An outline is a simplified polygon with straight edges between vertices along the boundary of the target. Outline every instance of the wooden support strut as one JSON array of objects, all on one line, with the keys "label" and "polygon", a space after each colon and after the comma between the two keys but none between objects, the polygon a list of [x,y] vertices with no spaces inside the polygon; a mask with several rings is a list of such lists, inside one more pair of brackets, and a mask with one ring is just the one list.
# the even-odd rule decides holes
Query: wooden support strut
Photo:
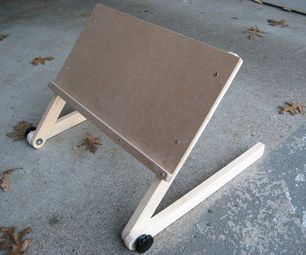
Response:
[{"label": "wooden support strut", "polygon": [[86,118],[79,113],[75,111],[60,118],[58,118],[66,103],[62,98],[57,95],[54,95],[51,100],[41,120],[38,125],[36,130],[31,132],[27,137],[28,142],[35,148],[41,148],[45,143],[48,139],[86,120]]},{"label": "wooden support strut", "polygon": [[125,228],[122,233],[122,237],[127,247],[131,250],[135,250],[135,242],[137,238],[143,234],[154,236],[170,225],[188,212],[231,180],[257,160],[263,155],[265,146],[261,143],[257,143],[257,144],[226,166],[192,190],[163,210],[151,218],[151,217],[171,184],[171,182],[166,182],[156,177],[134,214]]}]

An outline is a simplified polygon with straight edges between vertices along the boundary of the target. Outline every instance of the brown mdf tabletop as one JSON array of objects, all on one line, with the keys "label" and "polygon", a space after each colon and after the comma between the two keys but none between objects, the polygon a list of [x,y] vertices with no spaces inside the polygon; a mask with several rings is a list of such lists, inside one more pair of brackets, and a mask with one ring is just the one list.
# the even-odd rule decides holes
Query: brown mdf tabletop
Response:
[{"label": "brown mdf tabletop", "polygon": [[233,54],[219,50],[193,39],[101,5],[97,5],[70,53],[57,78],[50,86],[55,92],[85,117],[99,127],[107,134],[141,162],[162,178],[169,181],[174,174],[180,169],[236,74],[242,62],[240,58]]}]

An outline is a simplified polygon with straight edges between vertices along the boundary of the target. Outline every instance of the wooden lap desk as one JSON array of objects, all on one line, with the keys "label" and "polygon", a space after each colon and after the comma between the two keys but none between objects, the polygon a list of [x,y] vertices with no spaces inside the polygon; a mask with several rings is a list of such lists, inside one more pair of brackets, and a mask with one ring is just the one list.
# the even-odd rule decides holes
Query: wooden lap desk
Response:
[{"label": "wooden lap desk", "polygon": [[[127,247],[142,252],[148,249],[153,242],[153,237],[237,175],[260,157],[264,150],[264,145],[259,143],[164,210],[151,217],[181,168],[241,66],[242,61],[237,55],[220,50],[188,37],[98,4],[88,20],[55,81],[50,83],[50,87],[55,93],[36,130],[28,135],[28,142],[36,148],[40,148],[50,138],[88,119],[149,169],[157,176],[121,235]],[[66,102],[76,110],[64,117],[58,118]]]}]

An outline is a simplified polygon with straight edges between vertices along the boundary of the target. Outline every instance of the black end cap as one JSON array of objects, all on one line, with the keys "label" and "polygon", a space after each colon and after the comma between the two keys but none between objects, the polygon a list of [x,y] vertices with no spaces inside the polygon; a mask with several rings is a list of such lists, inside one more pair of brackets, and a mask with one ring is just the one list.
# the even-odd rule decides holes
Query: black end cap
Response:
[{"label": "black end cap", "polygon": [[136,239],[135,244],[135,250],[139,253],[143,253],[147,251],[152,245],[154,241],[154,238],[150,235],[143,234]]}]

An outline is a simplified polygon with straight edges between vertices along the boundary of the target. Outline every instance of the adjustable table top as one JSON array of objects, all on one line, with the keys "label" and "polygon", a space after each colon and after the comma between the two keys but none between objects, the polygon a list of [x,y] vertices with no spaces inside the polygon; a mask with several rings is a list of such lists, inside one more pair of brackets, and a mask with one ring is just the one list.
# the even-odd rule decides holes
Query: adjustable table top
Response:
[{"label": "adjustable table top", "polygon": [[89,120],[99,127],[114,140],[146,166],[168,182],[180,169],[236,74],[242,62],[239,57],[212,47],[193,39],[101,5],[97,5],[70,53],[57,78],[50,86],[55,92]]}]

